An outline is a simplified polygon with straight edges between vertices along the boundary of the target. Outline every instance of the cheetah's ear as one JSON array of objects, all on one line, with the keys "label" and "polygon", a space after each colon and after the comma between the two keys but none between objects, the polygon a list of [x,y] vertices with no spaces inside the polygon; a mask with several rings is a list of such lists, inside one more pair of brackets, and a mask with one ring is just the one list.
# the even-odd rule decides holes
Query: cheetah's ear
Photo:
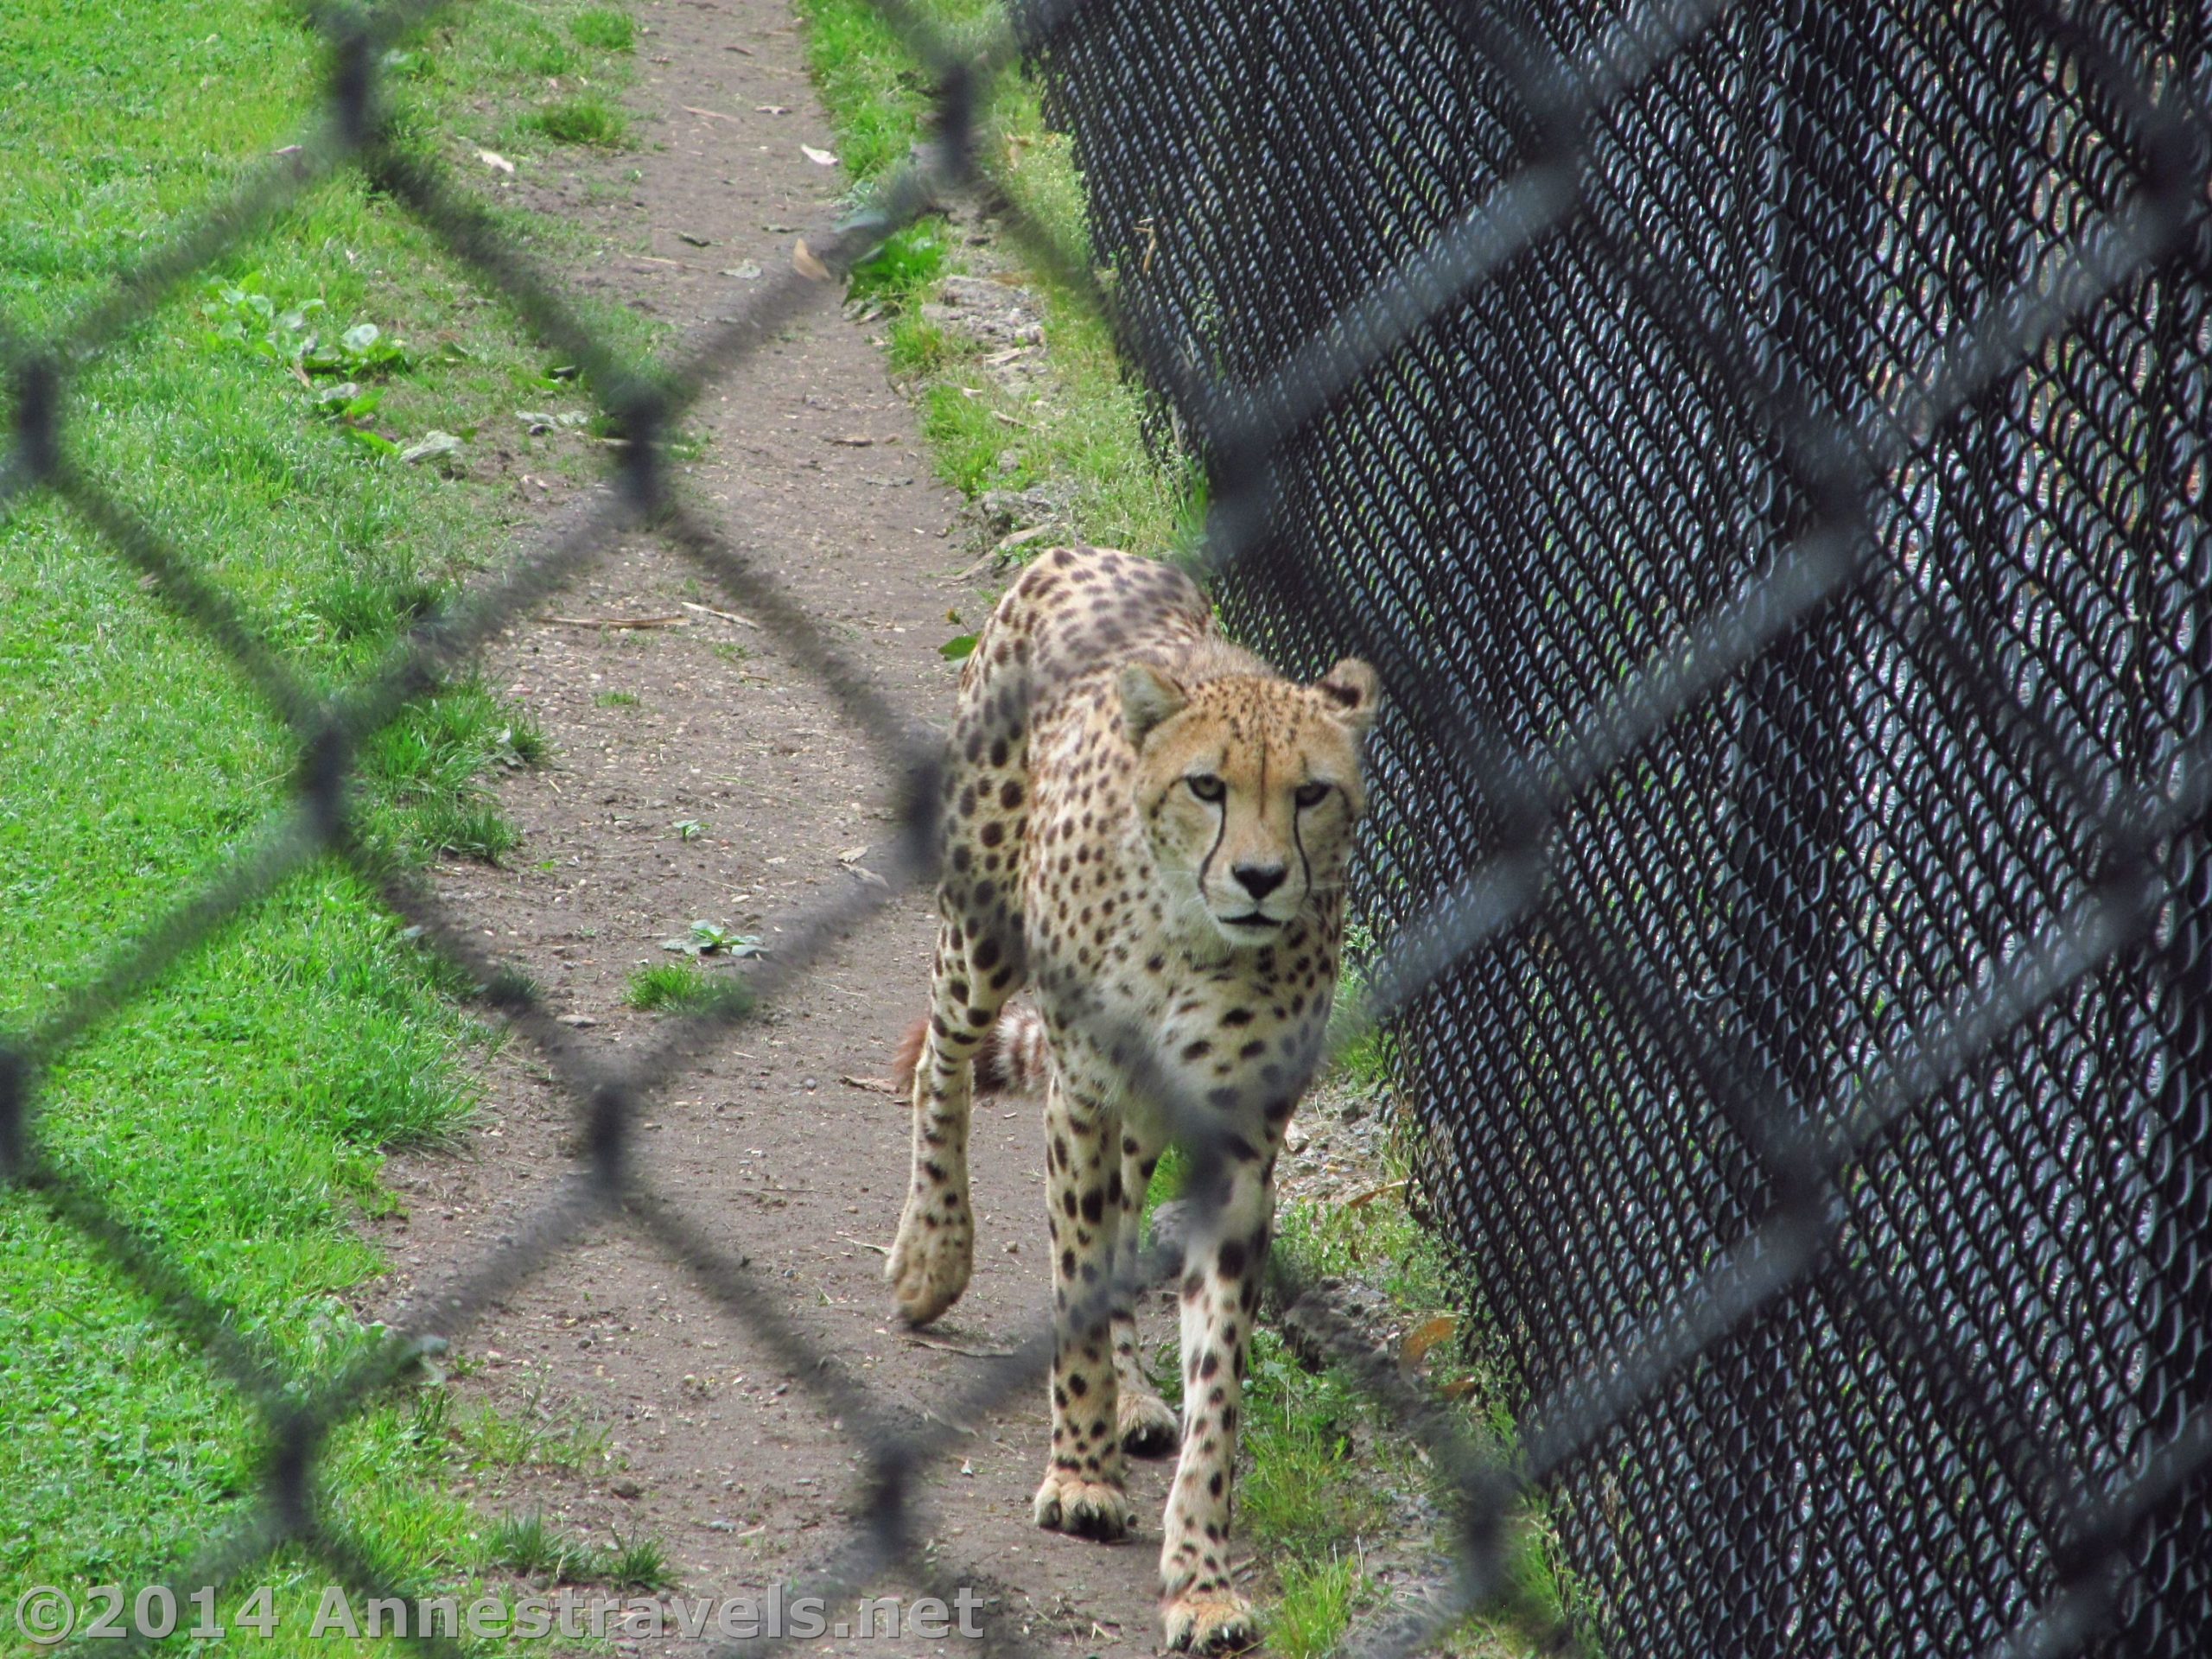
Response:
[{"label": "cheetah's ear", "polygon": [[1380,694],[1379,680],[1373,669],[1361,659],[1347,658],[1338,662],[1313,688],[1325,699],[1331,713],[1357,736],[1363,735],[1372,723],[1377,711]]},{"label": "cheetah's ear", "polygon": [[1141,749],[1152,730],[1182,710],[1188,700],[1184,690],[1177,682],[1148,664],[1141,661],[1127,664],[1121,676],[1120,689],[1125,731],[1132,746]]}]

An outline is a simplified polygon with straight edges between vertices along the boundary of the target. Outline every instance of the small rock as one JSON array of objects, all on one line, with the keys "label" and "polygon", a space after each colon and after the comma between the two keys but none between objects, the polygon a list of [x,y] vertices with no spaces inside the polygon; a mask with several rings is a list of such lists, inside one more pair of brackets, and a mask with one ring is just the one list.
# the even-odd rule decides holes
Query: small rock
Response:
[{"label": "small rock", "polygon": [[608,1490],[613,1496],[626,1500],[635,1500],[642,1496],[642,1488],[637,1481],[625,1478],[611,1482]]},{"label": "small rock", "polygon": [[594,1017],[580,1014],[571,1014],[556,1016],[558,1023],[579,1029],[593,1027],[599,1023]]}]

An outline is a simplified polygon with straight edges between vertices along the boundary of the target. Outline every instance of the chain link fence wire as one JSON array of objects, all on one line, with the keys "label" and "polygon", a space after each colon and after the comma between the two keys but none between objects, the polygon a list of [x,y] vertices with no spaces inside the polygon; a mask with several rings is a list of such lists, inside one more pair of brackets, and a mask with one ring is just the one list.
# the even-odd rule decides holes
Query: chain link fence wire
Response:
[{"label": "chain link fence wire", "polygon": [[[978,47],[887,1],[880,8],[940,87],[931,149],[671,368],[624,362],[430,162],[389,148],[378,119],[380,54],[439,5],[315,11],[331,56],[322,123],[44,340],[0,323],[15,421],[0,495],[53,489],[251,677],[299,744],[297,797],[192,896],[0,1053],[0,1169],[139,1283],[263,1414],[264,1501],[177,1569],[173,1588],[233,1583],[279,1548],[303,1548],[362,1595],[392,1592],[326,1502],[319,1453],[345,1419],[604,1217],[639,1229],[846,1421],[871,1471],[853,1530],[805,1590],[851,1595],[893,1570],[931,1587],[945,1575],[915,1550],[914,1489],[960,1421],[1042,1377],[1049,1328],[921,1421],[888,1414],[627,1158],[637,1112],[891,893],[931,874],[942,761],[729,537],[671,489],[658,444],[671,419],[888,234],[976,178],[989,90],[1017,51],[1031,56],[1086,169],[1094,246],[1064,248],[1001,204],[1035,257],[1092,291],[1211,483],[1205,564],[1228,616],[1292,669],[1360,648],[1390,684],[1361,900],[1383,938],[1351,1026],[1391,1021],[1431,1216],[1461,1243],[1528,1409],[1505,1459],[1338,1322],[1332,1344],[1447,1480],[1455,1577],[1428,1612],[1376,1634],[1370,1652],[1412,1652],[1507,1584],[1505,1523],[1532,1488],[1556,1504],[1582,1637],[1624,1652],[2194,1652],[2212,1607],[2205,1557],[2211,1104],[2202,1049],[2212,763],[2204,712],[2210,23],[2200,4],[1948,12],[1704,5],[1457,10],[1400,0],[1198,10],[1104,0],[1037,3]],[[766,967],[634,1058],[595,1051],[351,824],[346,788],[359,742],[628,531],[669,542],[784,639],[885,760],[907,830],[889,885],[823,907]],[[416,632],[356,688],[317,698],[172,547],[68,459],[69,377],[167,292],[342,167],[360,168],[569,355],[628,440],[606,498]],[[345,859],[545,1055],[587,1131],[569,1181],[500,1245],[404,1309],[378,1350],[333,1376],[294,1377],[38,1144],[37,1084],[57,1055],[302,863]],[[1217,1188],[1219,1119],[1136,1031],[1103,1032],[1178,1127],[1201,1216]],[[1532,1640],[1569,1639],[1508,1599]]]},{"label": "chain link fence wire", "polygon": [[2212,863],[2202,820],[2212,624],[2212,226],[2206,209],[2212,13],[2200,0],[1979,6],[1280,0],[1245,8],[1099,0],[1032,52],[1088,183],[1095,256],[1169,435],[1209,463],[1218,600],[1234,630],[1293,671],[1364,652],[1396,698],[1380,733],[1358,907],[1385,948],[1367,976],[1370,1016],[1389,1014],[1425,1215],[1456,1244],[1524,1416],[1519,1474],[1549,1494],[1581,1632],[1610,1654],[2200,1653],[2212,1636],[2212,1078],[2207,1059]]}]

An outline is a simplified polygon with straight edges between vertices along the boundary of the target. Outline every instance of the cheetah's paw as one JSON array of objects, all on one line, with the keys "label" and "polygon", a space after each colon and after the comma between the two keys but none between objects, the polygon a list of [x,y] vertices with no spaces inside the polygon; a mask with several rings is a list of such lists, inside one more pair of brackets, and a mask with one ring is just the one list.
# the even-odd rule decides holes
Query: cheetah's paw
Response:
[{"label": "cheetah's paw", "polygon": [[1035,1497],[1033,1513],[1038,1526],[1109,1541],[1125,1537],[1134,1526],[1133,1509],[1120,1483],[1084,1479],[1072,1471],[1055,1468],[1048,1472]]},{"label": "cheetah's paw", "polygon": [[1180,1436],[1180,1420],[1155,1395],[1135,1390],[1125,1383],[1119,1391],[1117,1403],[1117,1427],[1122,1448],[1128,1453],[1146,1457],[1163,1456],[1177,1449]]},{"label": "cheetah's paw", "polygon": [[1255,1645],[1259,1637],[1251,1603],[1225,1586],[1209,1590],[1188,1589],[1166,1599],[1163,1611],[1167,1649],[1186,1649],[1194,1654],[1238,1653]]},{"label": "cheetah's paw", "polygon": [[965,1291],[972,1271],[973,1230],[963,1206],[957,1217],[932,1224],[910,1207],[904,1217],[885,1268],[901,1316],[915,1327],[929,1324],[950,1308]]}]

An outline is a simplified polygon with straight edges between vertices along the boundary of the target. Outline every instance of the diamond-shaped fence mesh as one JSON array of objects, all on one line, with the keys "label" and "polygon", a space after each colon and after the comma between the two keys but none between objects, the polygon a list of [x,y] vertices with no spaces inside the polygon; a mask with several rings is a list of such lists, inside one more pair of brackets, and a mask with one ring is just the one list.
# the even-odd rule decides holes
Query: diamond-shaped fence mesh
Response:
[{"label": "diamond-shaped fence mesh", "polygon": [[[1027,54],[1085,171],[1094,245],[1065,249],[1015,219],[1037,256],[1092,289],[1211,486],[1204,563],[1230,622],[1291,670],[1357,648],[1388,684],[1360,898],[1378,938],[1359,1013],[1391,1022],[1427,1211],[1474,1267],[1479,1307],[1525,1396],[1518,1449],[1502,1459],[1346,1333],[1345,1356],[1453,1485],[1455,1592],[1374,1645],[1410,1651],[1505,1584],[1503,1522],[1532,1488],[1555,1503],[1581,1637],[1608,1653],[2196,1652],[2212,1620],[2212,1075],[2208,1075],[2208,435],[2212,435],[2212,16],[2201,3],[1984,8],[1686,4],[1454,7],[1402,0],[1281,0],[1247,8],[1057,0],[976,50],[881,6],[942,89],[931,151],[666,373],[622,361],[434,168],[383,143],[376,79],[383,49],[435,6],[319,13],[332,64],[325,124],[47,340],[0,327],[16,423],[0,496],[55,490],[258,685],[298,741],[298,799],[194,895],[29,1032],[0,1039],[0,1171],[105,1250],[260,1408],[270,1429],[264,1502],[175,1579],[220,1586],[290,1544],[365,1592],[383,1587],[320,1497],[319,1454],[333,1427],[604,1216],[637,1226],[831,1402],[871,1461],[873,1497],[811,1588],[855,1592],[893,1567],[934,1583],[907,1527],[907,1498],[944,1437],[892,1422],[625,1158],[638,1110],[885,895],[825,908],[762,970],[640,1058],[615,1058],[556,1022],[351,826],[346,781],[361,741],[628,528],[658,532],[790,644],[904,781],[908,837],[891,889],[931,874],[939,758],[664,476],[658,442],[672,417],[888,233],[976,177],[984,95],[1016,51]],[[628,442],[606,500],[413,633],[365,683],[326,701],[297,681],[179,554],[70,461],[71,375],[170,289],[340,167],[361,168],[577,363]],[[588,1129],[571,1183],[485,1261],[456,1264],[372,1357],[334,1377],[290,1378],[92,1192],[41,1156],[36,1098],[44,1069],[176,957],[315,857],[350,861],[547,1056]],[[1133,1086],[1161,1097],[1209,1192],[1210,1118],[1145,1045],[1114,1031]],[[1044,1328],[939,1420],[1037,1384],[1053,1340]]]}]

